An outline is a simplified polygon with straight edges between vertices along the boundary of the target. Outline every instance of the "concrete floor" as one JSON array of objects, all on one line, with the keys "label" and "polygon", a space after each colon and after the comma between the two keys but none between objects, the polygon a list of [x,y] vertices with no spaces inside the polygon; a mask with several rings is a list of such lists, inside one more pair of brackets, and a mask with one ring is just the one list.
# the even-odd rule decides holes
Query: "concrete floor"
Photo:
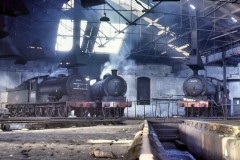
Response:
[{"label": "concrete floor", "polygon": [[[55,129],[35,130],[17,130],[6,132],[1,131],[0,134],[0,159],[8,160],[9,159],[21,159],[48,160],[46,159],[57,160],[61,159],[68,160],[80,159],[93,160],[97,159],[89,154],[93,148],[98,148],[103,151],[110,151],[114,153],[117,157],[117,159],[124,159],[124,155],[128,150],[133,139],[135,134],[140,130],[139,125],[142,121],[125,121],[124,124],[115,126],[111,125],[104,125],[85,127],[59,128]],[[101,158],[101,160],[107,159],[109,158]]]}]

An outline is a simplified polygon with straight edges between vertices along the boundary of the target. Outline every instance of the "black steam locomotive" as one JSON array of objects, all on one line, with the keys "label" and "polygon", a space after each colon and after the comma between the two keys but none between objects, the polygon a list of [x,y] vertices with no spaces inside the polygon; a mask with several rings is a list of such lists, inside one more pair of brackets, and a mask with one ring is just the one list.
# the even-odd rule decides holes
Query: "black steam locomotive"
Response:
[{"label": "black steam locomotive", "polygon": [[222,82],[217,79],[209,77],[205,78],[203,76],[197,75],[193,75],[186,79],[183,84],[183,89],[185,96],[184,100],[178,102],[178,106],[185,107],[185,115],[188,116],[223,116],[224,111],[222,106],[224,94],[223,89]]},{"label": "black steam locomotive", "polygon": [[111,116],[116,115],[122,118],[124,111],[125,106],[130,107],[131,103],[126,101],[126,97],[124,95],[126,94],[127,88],[127,84],[125,80],[121,77],[117,75],[117,70],[112,70],[112,75],[110,74],[105,75],[103,80],[101,81],[96,82],[91,88],[92,94],[93,99],[97,101],[97,106],[101,106],[99,107],[103,109],[103,112],[104,116]]},{"label": "black steam locomotive", "polygon": [[[12,89],[8,89],[8,98],[6,108],[8,108],[12,116],[21,116],[56,117],[65,117],[69,115],[74,113],[74,115],[80,117],[93,116],[106,116],[108,112],[110,116],[116,116],[123,117],[124,108],[130,106],[125,97],[124,96],[126,92],[127,88],[125,80],[121,77],[116,74],[117,71],[113,71],[115,75],[108,75],[105,79],[94,84],[91,87],[88,80],[87,82],[82,76],[78,75],[68,75],[70,76],[61,75],[57,77],[40,76],[29,79],[25,81],[18,86]],[[113,114],[112,110],[117,111]],[[114,106],[105,104],[114,104]]]}]

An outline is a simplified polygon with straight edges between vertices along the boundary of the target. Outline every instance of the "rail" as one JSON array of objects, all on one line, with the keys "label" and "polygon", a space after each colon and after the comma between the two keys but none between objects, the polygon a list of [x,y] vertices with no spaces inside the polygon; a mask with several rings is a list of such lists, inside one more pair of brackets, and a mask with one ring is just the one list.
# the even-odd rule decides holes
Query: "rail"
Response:
[{"label": "rail", "polygon": [[149,138],[149,130],[148,123],[145,119],[144,122],[143,126],[144,125],[143,129],[142,140],[141,150],[139,158],[139,160],[154,160],[155,158],[154,159],[154,154],[152,153],[151,146]]}]

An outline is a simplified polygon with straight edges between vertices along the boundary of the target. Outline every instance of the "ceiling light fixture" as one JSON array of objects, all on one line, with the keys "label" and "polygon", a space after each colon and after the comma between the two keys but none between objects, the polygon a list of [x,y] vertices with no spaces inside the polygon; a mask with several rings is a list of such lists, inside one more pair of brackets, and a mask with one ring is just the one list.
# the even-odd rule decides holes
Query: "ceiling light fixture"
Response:
[{"label": "ceiling light fixture", "polygon": [[104,16],[100,18],[100,21],[103,22],[109,22],[110,20],[106,15],[105,11],[104,14]]},{"label": "ceiling light fixture", "polygon": [[104,6],[104,16],[100,18],[100,21],[103,22],[109,22],[110,20],[111,19],[107,17],[105,11],[105,3]]}]

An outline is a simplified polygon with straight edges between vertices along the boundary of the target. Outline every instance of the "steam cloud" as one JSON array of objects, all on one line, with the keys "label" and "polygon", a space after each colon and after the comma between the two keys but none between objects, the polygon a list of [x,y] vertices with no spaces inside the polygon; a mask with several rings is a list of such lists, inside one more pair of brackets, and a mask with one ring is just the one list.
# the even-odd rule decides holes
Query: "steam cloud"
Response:
[{"label": "steam cloud", "polygon": [[58,69],[52,72],[49,76],[52,77],[58,77],[59,74],[63,74],[67,76],[68,74],[68,72],[67,68],[58,68]]},{"label": "steam cloud", "polygon": [[126,60],[123,56],[119,55],[111,55],[110,57],[110,61],[106,62],[103,66],[102,71],[100,76],[101,80],[105,74],[110,73],[111,75],[111,70],[113,69],[117,69],[118,71],[118,73],[123,74],[131,74],[136,68],[137,67],[135,61],[133,60]]}]

